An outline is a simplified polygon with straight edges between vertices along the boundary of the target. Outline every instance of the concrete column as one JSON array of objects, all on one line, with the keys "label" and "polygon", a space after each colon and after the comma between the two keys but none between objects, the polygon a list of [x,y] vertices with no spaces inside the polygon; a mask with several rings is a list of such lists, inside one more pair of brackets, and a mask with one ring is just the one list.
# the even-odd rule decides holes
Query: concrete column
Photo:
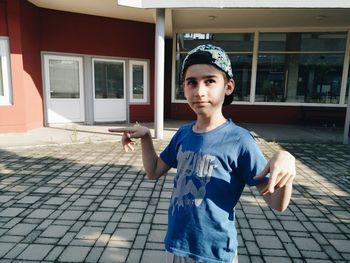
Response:
[{"label": "concrete column", "polygon": [[155,44],[155,104],[155,116],[154,120],[155,126],[155,139],[163,139],[164,115],[164,70],[165,60],[164,56],[165,52],[165,9],[156,9],[156,21]]},{"label": "concrete column", "polygon": [[252,61],[251,78],[250,97],[250,102],[253,103],[255,102],[256,82],[257,74],[258,53],[259,41],[259,32],[256,31],[254,34],[253,53]]},{"label": "concrete column", "polygon": [[[347,41],[344,59],[343,75],[342,76],[341,90],[340,103],[342,104],[345,99],[346,88],[348,79],[350,58],[350,31],[348,31]],[[349,89],[346,114],[344,129],[344,133],[343,142],[345,144],[349,144],[349,136],[350,116],[350,86],[349,84]]]}]

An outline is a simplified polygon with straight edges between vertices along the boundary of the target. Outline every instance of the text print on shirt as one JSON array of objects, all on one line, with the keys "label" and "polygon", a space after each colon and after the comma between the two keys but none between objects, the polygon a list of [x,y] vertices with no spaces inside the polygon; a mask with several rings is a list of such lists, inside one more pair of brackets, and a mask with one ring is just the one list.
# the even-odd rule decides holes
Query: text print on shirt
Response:
[{"label": "text print on shirt", "polygon": [[213,171],[218,165],[215,165],[216,157],[208,154],[203,154],[202,152],[182,151],[182,146],[180,146],[177,156],[178,165],[177,168],[177,174],[175,178],[174,190],[173,191],[171,203],[173,209],[172,213],[174,216],[175,209],[179,209],[182,207],[183,209],[190,208],[193,204],[197,207],[201,204],[206,193],[206,184],[210,181]]}]

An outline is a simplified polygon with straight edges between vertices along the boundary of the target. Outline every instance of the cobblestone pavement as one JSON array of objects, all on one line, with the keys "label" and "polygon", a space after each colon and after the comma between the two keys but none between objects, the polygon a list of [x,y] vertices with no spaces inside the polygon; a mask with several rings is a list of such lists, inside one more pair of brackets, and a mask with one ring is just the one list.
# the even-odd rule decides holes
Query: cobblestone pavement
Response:
[{"label": "cobblestone pavement", "polygon": [[[164,262],[163,238],[166,230],[168,204],[171,194],[174,171],[157,181],[145,180],[139,151],[124,154],[119,143],[104,142],[57,146],[0,149],[0,262],[132,262],[153,263]],[[288,210],[283,213],[277,213],[267,207],[255,188],[246,188],[237,208],[237,223],[239,230],[239,262],[265,262],[316,262],[350,262],[350,147],[338,144],[334,144],[268,143],[259,139],[259,144],[267,157],[271,157],[276,150],[285,148],[297,157],[297,176],[292,201]],[[161,150],[166,142],[156,141],[156,149]]]}]

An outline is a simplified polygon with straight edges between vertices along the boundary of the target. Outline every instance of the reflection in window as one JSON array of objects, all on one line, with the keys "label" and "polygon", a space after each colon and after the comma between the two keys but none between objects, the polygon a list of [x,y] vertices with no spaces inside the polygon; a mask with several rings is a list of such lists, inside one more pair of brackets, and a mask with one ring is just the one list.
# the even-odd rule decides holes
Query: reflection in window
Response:
[{"label": "reflection in window", "polygon": [[133,99],[144,99],[144,74],[143,76],[144,70],[144,66],[142,65],[133,65],[132,68],[133,79],[132,82],[132,89]]},{"label": "reflection in window", "polygon": [[313,103],[325,103],[338,104],[340,101],[340,94],[346,34],[344,33],[262,33],[260,37],[257,73],[256,91],[255,100],[267,102],[290,102]]},{"label": "reflection in window", "polygon": [[131,60],[129,64],[129,73],[130,71],[129,80],[130,85],[129,89],[130,101],[132,103],[147,103],[148,99],[148,63],[145,61],[141,61]]},{"label": "reflection in window", "polygon": [[49,59],[49,68],[50,90],[50,94],[51,98],[80,98],[79,89],[79,65],[78,61],[69,60],[65,60]]},{"label": "reflection in window", "polygon": [[94,68],[95,90],[95,98],[99,99],[120,98],[124,98],[124,65],[122,62],[100,61],[94,61]]},{"label": "reflection in window", "polygon": [[206,33],[186,33],[177,35],[176,67],[175,84],[175,100],[185,100],[181,79],[181,69],[183,61],[187,54],[187,52],[201,44],[212,44],[221,47],[228,54],[232,64],[235,83],[234,100],[237,101],[249,101],[250,95],[251,72],[253,41],[254,38],[252,33]]}]

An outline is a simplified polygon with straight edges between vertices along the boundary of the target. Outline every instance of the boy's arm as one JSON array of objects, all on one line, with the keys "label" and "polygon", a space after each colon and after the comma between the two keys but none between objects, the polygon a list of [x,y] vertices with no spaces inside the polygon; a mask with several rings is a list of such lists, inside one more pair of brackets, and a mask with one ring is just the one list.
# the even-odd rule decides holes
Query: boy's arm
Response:
[{"label": "boy's arm", "polygon": [[122,144],[125,151],[128,152],[129,150],[133,151],[134,147],[133,146],[134,142],[132,138],[141,138],[142,157],[144,168],[149,179],[157,179],[167,172],[171,168],[167,164],[162,161],[157,154],[155,150],[150,132],[148,128],[143,126],[134,126],[136,127],[109,129],[110,132],[114,132],[123,133],[122,138]]},{"label": "boy's arm", "polygon": [[279,151],[273,156],[267,164],[262,172],[252,179],[258,180],[264,178],[270,172],[269,180],[257,185],[258,190],[262,195],[268,205],[272,208],[278,211],[284,211],[288,207],[290,200],[292,192],[292,184],[294,179],[296,175],[295,164],[295,159],[289,152],[285,151]]}]

